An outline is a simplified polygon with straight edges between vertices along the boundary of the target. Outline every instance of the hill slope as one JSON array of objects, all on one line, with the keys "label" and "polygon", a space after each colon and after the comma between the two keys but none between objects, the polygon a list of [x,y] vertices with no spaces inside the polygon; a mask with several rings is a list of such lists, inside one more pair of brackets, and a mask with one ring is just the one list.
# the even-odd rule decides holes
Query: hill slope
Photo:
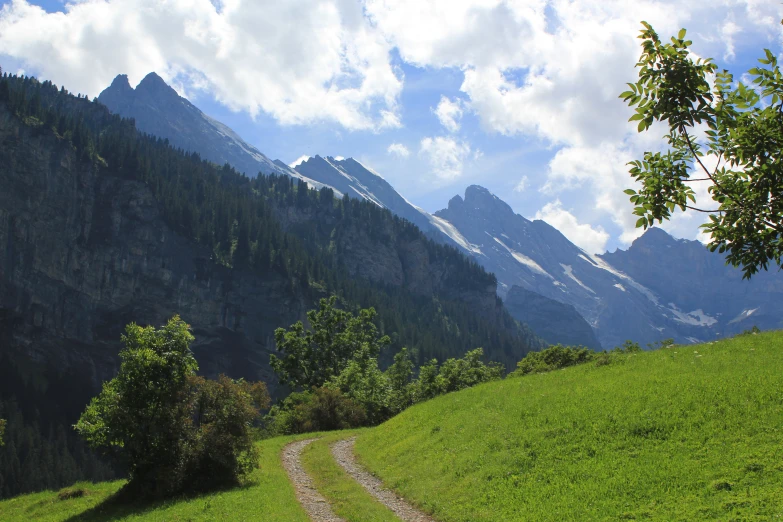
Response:
[{"label": "hill slope", "polygon": [[388,485],[445,521],[588,520],[646,519],[663,520],[769,520],[783,515],[783,465],[780,459],[783,419],[783,332],[773,332],[695,346],[677,346],[663,350],[619,357],[614,363],[601,367],[591,364],[540,375],[512,378],[445,396],[417,405],[381,426],[359,436],[356,446],[360,459]]}]

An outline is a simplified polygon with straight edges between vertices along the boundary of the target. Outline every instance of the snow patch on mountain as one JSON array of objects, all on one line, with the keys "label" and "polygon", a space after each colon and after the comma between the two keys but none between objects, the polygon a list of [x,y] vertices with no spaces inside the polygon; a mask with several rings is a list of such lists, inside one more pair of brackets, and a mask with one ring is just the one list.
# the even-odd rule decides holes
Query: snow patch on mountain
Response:
[{"label": "snow patch on mountain", "polygon": [[748,318],[749,317],[757,311],[759,310],[759,308],[755,308],[753,309],[748,309],[744,310],[736,317],[729,322],[729,324],[733,324],[741,321]]},{"label": "snow patch on mountain", "polygon": [[563,269],[565,275],[574,281],[580,286],[591,293],[596,294],[594,290],[586,285],[581,281],[574,275],[572,265],[567,265],[560,263],[560,265]]},{"label": "snow patch on mountain", "polygon": [[644,295],[652,302],[657,305],[660,305],[657,296],[651,291],[625,274],[616,269],[604,261],[599,257],[588,254],[589,260],[583,255],[578,256],[589,262],[592,260],[593,265],[614,275],[614,276],[623,280],[630,286]]},{"label": "snow patch on mountain", "polygon": [[434,226],[460,246],[466,250],[475,254],[484,255],[479,246],[472,244],[448,221],[444,219],[426,212],[416,207],[421,212],[427,217]]},{"label": "snow patch on mountain", "polygon": [[514,250],[509,247],[499,239],[495,237],[492,238],[507,250],[515,260],[529,268],[535,273],[542,275],[551,279],[555,279],[547,272],[537,263],[532,259]]},{"label": "snow patch on mountain", "polygon": [[712,326],[718,322],[716,319],[708,315],[701,309],[696,310],[686,313],[680,312],[674,304],[670,303],[669,311],[674,314],[674,320],[686,324],[694,326]]}]

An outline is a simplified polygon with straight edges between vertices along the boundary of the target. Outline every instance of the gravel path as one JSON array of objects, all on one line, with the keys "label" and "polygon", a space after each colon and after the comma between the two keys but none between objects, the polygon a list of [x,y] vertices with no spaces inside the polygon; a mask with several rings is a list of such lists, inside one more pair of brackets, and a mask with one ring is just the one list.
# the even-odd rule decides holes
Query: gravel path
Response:
[{"label": "gravel path", "polygon": [[380,502],[390,509],[404,522],[436,522],[433,518],[415,508],[391,491],[385,488],[380,480],[371,474],[363,470],[356,461],[353,451],[355,437],[336,442],[332,447],[332,453],[335,459],[346,471],[352,477]]},{"label": "gravel path", "polygon": [[284,447],[282,454],[282,462],[291,482],[295,488],[297,498],[313,522],[345,522],[343,518],[336,517],[328,503],[316,490],[311,479],[302,467],[300,460],[300,454],[305,447],[317,439],[313,438],[294,442]]}]

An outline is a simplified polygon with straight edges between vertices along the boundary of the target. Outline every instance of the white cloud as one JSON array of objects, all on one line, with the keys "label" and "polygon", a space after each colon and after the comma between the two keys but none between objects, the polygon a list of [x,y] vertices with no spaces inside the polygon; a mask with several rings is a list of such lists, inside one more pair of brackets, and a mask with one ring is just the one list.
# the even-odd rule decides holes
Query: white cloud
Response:
[{"label": "white cloud", "polygon": [[559,199],[547,204],[535,214],[535,219],[543,220],[557,229],[572,242],[589,253],[593,254],[598,253],[603,253],[606,249],[606,244],[609,238],[609,234],[600,226],[594,227],[586,223],[579,223],[577,219],[570,211],[565,209]]},{"label": "white cloud", "polygon": [[460,121],[463,114],[462,103],[458,98],[452,101],[445,96],[441,96],[439,104],[433,111],[436,115],[438,119],[447,131],[454,133],[458,131],[460,127]]},{"label": "white cloud", "polygon": [[420,154],[426,157],[433,172],[437,177],[443,180],[452,180],[462,176],[464,162],[469,158],[471,151],[470,145],[464,142],[459,142],[450,137],[428,137],[421,140],[420,147]]},{"label": "white cloud", "polygon": [[410,154],[409,150],[404,144],[398,143],[391,143],[387,149],[387,153],[391,155],[395,155],[402,158],[407,158]]},{"label": "white cloud", "polygon": [[302,155],[291,163],[290,162],[289,167],[294,168],[301,164],[301,163],[305,162],[310,159],[310,156],[306,155]]},{"label": "white cloud", "polygon": [[397,102],[404,81],[392,67],[389,41],[364,17],[361,3],[341,0],[294,0],[283,2],[261,1],[255,2],[195,0],[84,0],[66,4],[65,13],[49,13],[22,0],[14,0],[0,9],[0,51],[24,62],[45,77],[74,91],[96,95],[119,73],[127,73],[134,83],[153,70],[181,89],[204,89],[233,110],[242,110],[254,115],[264,111],[283,124],[310,124],[324,121],[337,123],[349,129],[378,129],[400,126]]},{"label": "white cloud", "polygon": [[725,43],[726,49],[723,58],[727,61],[731,61],[736,57],[735,48],[734,36],[741,32],[741,27],[734,22],[733,17],[729,16],[721,26],[720,32],[722,38]]},{"label": "white cloud", "polygon": [[[620,229],[622,243],[639,236],[627,197],[621,190],[633,185],[624,163],[662,145],[658,128],[640,136],[628,121],[631,112],[617,96],[627,82],[636,80],[635,66],[640,52],[638,36],[641,19],[650,22],[664,39],[686,26],[701,55],[712,56],[734,53],[734,36],[752,34],[756,40],[783,42],[780,21],[783,16],[783,4],[766,0],[718,0],[714,2],[695,2],[680,0],[462,0],[366,0],[367,11],[373,22],[398,48],[402,59],[422,67],[458,68],[464,75],[461,87],[469,105],[486,131],[511,136],[530,136],[555,150],[544,187],[552,194],[580,187],[579,200],[569,201],[577,215],[594,223],[608,216]],[[699,219],[690,216],[687,221],[692,227]]]},{"label": "white cloud", "polygon": [[517,184],[514,189],[514,192],[523,192],[528,188],[529,184],[529,180],[527,176],[523,176]]}]

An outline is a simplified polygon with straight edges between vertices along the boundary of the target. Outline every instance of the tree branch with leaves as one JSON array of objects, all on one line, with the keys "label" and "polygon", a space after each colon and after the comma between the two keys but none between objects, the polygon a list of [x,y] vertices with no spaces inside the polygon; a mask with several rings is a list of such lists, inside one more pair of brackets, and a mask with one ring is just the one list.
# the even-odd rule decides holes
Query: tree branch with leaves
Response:
[{"label": "tree branch with leaves", "polygon": [[[638,81],[619,96],[636,111],[629,121],[638,121],[638,132],[646,132],[656,121],[669,125],[668,133],[664,137],[667,147],[663,152],[645,152],[643,158],[629,163],[631,175],[642,187],[626,190],[638,219],[636,225],[645,229],[670,218],[676,210],[690,210],[708,214],[708,221],[701,226],[710,239],[708,249],[726,254],[727,263],[742,268],[745,279],[773,263],[780,266],[783,252],[783,160],[779,157],[783,144],[783,78],[776,57],[767,49],[759,67],[747,71],[753,86],[734,82],[733,75],[725,70],[719,71],[715,61],[692,56],[684,28],[667,43],[661,40],[650,24],[642,21],[642,52],[637,67],[639,71]],[[709,182],[710,203],[697,202],[693,182]]]}]

